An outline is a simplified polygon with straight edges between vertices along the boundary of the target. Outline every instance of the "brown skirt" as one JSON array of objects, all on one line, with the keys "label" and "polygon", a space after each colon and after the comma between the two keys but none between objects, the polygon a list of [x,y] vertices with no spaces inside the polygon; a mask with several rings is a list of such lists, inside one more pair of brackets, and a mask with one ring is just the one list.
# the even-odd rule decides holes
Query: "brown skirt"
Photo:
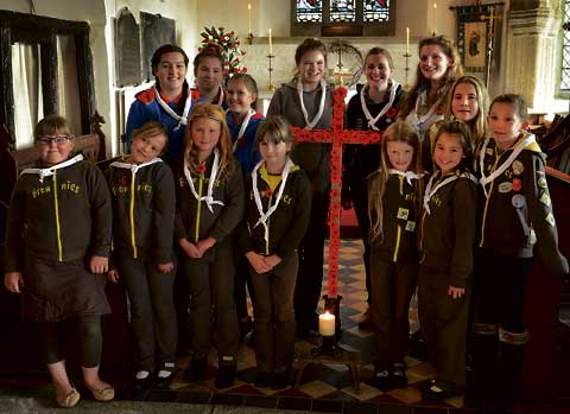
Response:
[{"label": "brown skirt", "polygon": [[22,313],[24,319],[39,322],[58,322],[75,316],[96,315],[110,314],[110,307],[104,291],[105,281],[104,275],[96,275],[89,272],[82,261],[56,262],[28,256],[25,271],[23,275],[24,281],[22,296]]}]

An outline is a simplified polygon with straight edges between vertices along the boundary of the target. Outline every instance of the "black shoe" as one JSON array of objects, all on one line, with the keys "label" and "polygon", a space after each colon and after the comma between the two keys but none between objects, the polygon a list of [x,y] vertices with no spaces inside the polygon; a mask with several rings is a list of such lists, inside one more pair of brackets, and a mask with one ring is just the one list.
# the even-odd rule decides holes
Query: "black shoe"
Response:
[{"label": "black shoe", "polygon": [[153,382],[153,376],[151,372],[144,370],[140,370],[134,375],[132,383],[133,391],[137,392],[141,392],[145,391],[150,388]]},{"label": "black shoe", "polygon": [[227,363],[223,364],[220,364],[217,375],[215,381],[215,387],[219,389],[229,388],[234,385],[235,376],[236,372],[236,367],[235,363]]},{"label": "black shoe", "polygon": [[189,365],[186,369],[183,375],[183,379],[188,382],[193,382],[202,380],[205,378],[205,374],[207,363],[207,358],[202,358],[200,359],[195,359],[191,361]]},{"label": "black shoe", "polygon": [[270,386],[272,390],[282,390],[287,388],[291,386],[289,371],[284,371],[286,372],[280,372],[274,373],[272,377],[271,378]]},{"label": "black shoe", "polygon": [[379,389],[383,391],[388,391],[394,388],[392,384],[392,380],[390,371],[386,369],[379,369],[375,371],[374,376],[371,382],[374,387]]},{"label": "black shoe", "polygon": [[398,363],[394,363],[391,373],[391,381],[394,388],[405,388],[408,384],[408,380],[406,374],[405,365],[402,361]]},{"label": "black shoe", "polygon": [[255,376],[254,382],[254,386],[258,387],[259,388],[265,388],[270,387],[272,378],[270,373],[258,371]]},{"label": "black shoe", "polygon": [[439,402],[449,398],[455,397],[461,395],[462,391],[457,387],[453,385],[434,379],[433,379],[423,391],[422,394],[423,399],[433,401]]}]

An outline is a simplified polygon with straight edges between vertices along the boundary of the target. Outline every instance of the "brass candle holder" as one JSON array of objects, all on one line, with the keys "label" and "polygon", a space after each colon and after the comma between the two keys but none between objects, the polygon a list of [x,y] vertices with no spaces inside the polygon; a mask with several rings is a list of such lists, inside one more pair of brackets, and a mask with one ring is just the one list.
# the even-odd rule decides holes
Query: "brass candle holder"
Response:
[{"label": "brass candle holder", "polygon": [[276,88],[272,81],[272,74],[273,70],[272,61],[275,56],[272,54],[270,54],[266,56],[268,59],[268,69],[267,67],[269,80],[267,88],[269,91],[273,92],[277,89]]}]

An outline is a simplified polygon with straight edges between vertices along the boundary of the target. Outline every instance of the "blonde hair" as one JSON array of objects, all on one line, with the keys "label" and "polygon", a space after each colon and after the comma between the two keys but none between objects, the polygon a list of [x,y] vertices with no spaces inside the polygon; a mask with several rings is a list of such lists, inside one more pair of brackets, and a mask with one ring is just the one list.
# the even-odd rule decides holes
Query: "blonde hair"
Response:
[{"label": "blonde hair", "polygon": [[447,114],[449,117],[453,116],[452,107],[453,97],[457,86],[461,84],[467,84],[472,85],[475,90],[479,110],[475,118],[467,123],[471,131],[471,143],[473,148],[476,148],[479,143],[487,137],[488,128],[487,123],[487,115],[489,111],[489,102],[490,102],[487,90],[480,79],[474,76],[466,75],[457,79],[453,84],[450,90],[447,106]]},{"label": "blonde hair", "polygon": [[[420,54],[423,47],[433,45],[440,47],[442,51],[450,61],[449,66],[443,77],[440,89],[444,90],[449,88],[456,78],[463,75],[463,70],[458,52],[450,39],[444,35],[440,35],[423,39],[418,43],[418,55]],[[420,67],[420,63],[418,63],[416,71],[416,79],[413,86],[403,101],[399,116],[405,118],[415,107],[417,99],[421,91],[431,89],[431,82],[423,76]]]},{"label": "blonde hair", "polygon": [[198,164],[198,154],[193,144],[192,131],[192,126],[197,120],[205,118],[219,122],[221,127],[220,136],[216,146],[220,154],[219,175],[226,177],[232,174],[234,170],[232,145],[229,131],[225,119],[225,114],[222,108],[218,105],[207,103],[202,103],[195,106],[189,119],[186,131],[186,136],[184,157],[188,160],[191,169],[194,173]]},{"label": "blonde hair", "polygon": [[38,123],[34,129],[33,137],[35,141],[47,135],[52,135],[57,132],[67,136],[70,140],[74,137],[70,129],[68,122],[65,118],[55,114],[47,116],[40,121]]},{"label": "blonde hair", "polygon": [[[389,169],[393,167],[389,161],[387,150],[387,144],[390,142],[402,142],[411,146],[414,151],[410,169],[420,176],[422,169],[421,164],[420,141],[417,132],[410,126],[402,120],[398,120],[387,128],[382,137],[381,148],[381,168],[378,176],[371,180],[369,187],[368,198],[368,213],[370,221],[370,240],[373,241],[377,239],[383,241],[383,209],[384,197],[386,186],[389,176]],[[421,194],[421,179],[416,181],[416,194]],[[415,201],[419,203],[420,197],[419,195]]]}]

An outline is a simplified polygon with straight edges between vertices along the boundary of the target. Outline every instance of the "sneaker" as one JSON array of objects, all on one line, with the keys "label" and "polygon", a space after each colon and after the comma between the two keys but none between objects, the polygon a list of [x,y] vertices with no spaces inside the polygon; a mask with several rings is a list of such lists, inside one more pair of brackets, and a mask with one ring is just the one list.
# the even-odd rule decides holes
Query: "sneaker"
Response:
[{"label": "sneaker", "polygon": [[200,359],[193,359],[188,366],[185,371],[183,375],[183,379],[188,382],[193,382],[202,380],[205,378],[205,374],[207,363],[207,358],[202,358]]},{"label": "sneaker", "polygon": [[152,376],[150,371],[146,370],[140,370],[136,372],[136,373],[133,379],[133,383],[132,384],[134,391],[141,391],[145,390],[151,386],[152,382]]},{"label": "sneaker", "polygon": [[392,380],[390,371],[386,369],[375,370],[374,376],[371,382],[373,386],[383,391],[387,391],[393,388],[392,384]]},{"label": "sneaker", "polygon": [[228,388],[234,385],[235,376],[236,372],[236,366],[235,361],[231,363],[226,363],[220,364],[214,384],[216,388],[221,389]]},{"label": "sneaker", "polygon": [[156,386],[160,388],[168,388],[172,382],[176,369],[175,363],[171,362],[164,363],[164,366],[158,371],[156,379]]},{"label": "sneaker", "polygon": [[258,371],[255,376],[254,382],[254,386],[260,388],[266,388],[270,386],[272,378],[270,373],[259,371]]}]

